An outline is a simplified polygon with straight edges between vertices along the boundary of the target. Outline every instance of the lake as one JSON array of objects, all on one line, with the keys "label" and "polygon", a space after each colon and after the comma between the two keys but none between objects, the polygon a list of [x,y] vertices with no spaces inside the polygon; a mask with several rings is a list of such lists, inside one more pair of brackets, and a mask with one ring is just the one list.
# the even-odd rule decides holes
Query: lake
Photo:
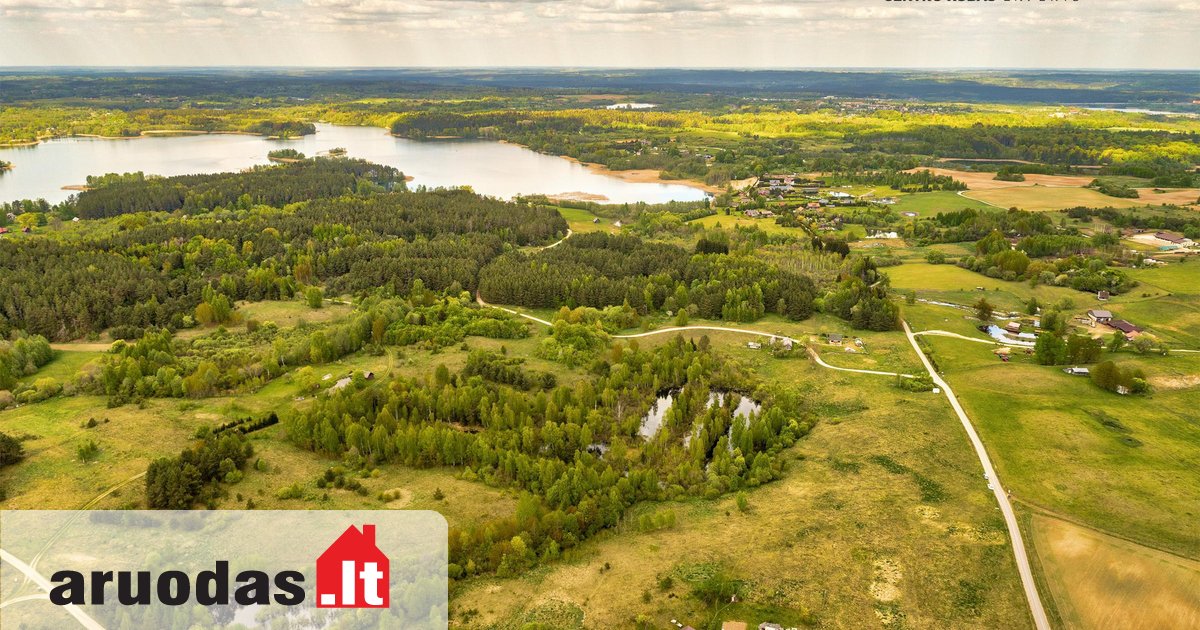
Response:
[{"label": "lake", "polygon": [[88,175],[140,171],[161,176],[234,171],[266,163],[269,150],[292,147],[310,157],[339,146],[348,150],[348,156],[396,167],[412,178],[410,186],[444,187],[469,185],[477,193],[507,199],[520,194],[555,194],[578,193],[603,197],[602,203],[652,203],[703,200],[705,192],[692,186],[652,182],[634,182],[594,172],[582,165],[563,158],[539,154],[519,146],[491,141],[467,140],[417,141],[392,137],[381,128],[317,124],[317,134],[290,140],[271,140],[257,136],[226,134],[150,137],[116,140],[88,138],[63,138],[44,141],[36,146],[0,148],[0,160],[12,162],[15,168],[0,174],[0,201],[43,198],[56,204],[74,193],[61,187],[84,184]]},{"label": "lake", "polygon": [[[672,407],[679,390],[669,390],[659,394],[647,413],[642,418],[638,433],[642,437],[648,441],[654,438],[661,427],[667,413]],[[733,412],[733,419],[747,420],[750,415],[760,413],[762,408],[760,404],[749,397],[739,395],[738,403]],[[710,391],[706,405],[706,409],[715,406],[725,406],[727,396],[735,394],[721,391]],[[690,434],[683,439],[685,447],[690,440]]]}]

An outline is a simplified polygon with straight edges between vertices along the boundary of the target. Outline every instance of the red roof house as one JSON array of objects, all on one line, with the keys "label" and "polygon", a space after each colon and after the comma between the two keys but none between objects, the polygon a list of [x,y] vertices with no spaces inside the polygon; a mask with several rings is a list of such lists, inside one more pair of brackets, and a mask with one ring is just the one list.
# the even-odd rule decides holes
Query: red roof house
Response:
[{"label": "red roof house", "polygon": [[374,525],[364,525],[361,531],[354,526],[348,527],[341,535],[317,560],[317,608],[389,608],[389,590],[390,560],[375,544],[376,529]]}]

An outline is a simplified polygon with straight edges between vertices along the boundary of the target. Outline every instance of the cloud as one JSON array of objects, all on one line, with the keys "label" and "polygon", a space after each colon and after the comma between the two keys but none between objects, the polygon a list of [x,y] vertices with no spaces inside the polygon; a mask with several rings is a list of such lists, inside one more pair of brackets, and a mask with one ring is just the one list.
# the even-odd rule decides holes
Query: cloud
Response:
[{"label": "cloud", "polygon": [[1008,66],[1194,67],[1200,57],[1200,2],[1185,0],[1085,0],[1078,2],[889,2],[882,0],[81,0],[0,0],[0,63],[57,64],[82,46],[68,34],[75,28],[85,29],[91,39],[86,58],[96,64],[217,63],[357,65],[688,65],[721,66],[801,65],[886,66],[894,64]]}]

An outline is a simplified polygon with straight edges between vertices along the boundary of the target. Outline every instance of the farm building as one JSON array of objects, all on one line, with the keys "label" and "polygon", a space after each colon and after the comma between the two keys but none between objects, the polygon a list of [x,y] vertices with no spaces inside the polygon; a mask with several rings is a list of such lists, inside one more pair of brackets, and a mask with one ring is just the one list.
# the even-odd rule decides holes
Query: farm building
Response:
[{"label": "farm building", "polygon": [[1014,333],[1021,333],[1021,326],[1020,322],[1013,321],[1007,323],[1004,327],[1007,332]]},{"label": "farm building", "polygon": [[1100,301],[1105,301],[1109,300],[1111,295],[1109,291],[1102,290],[1097,292],[1097,299]]},{"label": "farm building", "polygon": [[1066,374],[1076,376],[1089,376],[1090,372],[1089,368],[1083,367],[1070,367],[1063,370]]},{"label": "farm building", "polygon": [[1177,245],[1184,246],[1189,245],[1193,242],[1184,236],[1167,232],[1157,232],[1154,236],[1158,239]]},{"label": "farm building", "polygon": [[839,333],[830,333],[828,336],[828,342],[831,344],[841,344],[843,341],[843,335]]},{"label": "farm building", "polygon": [[1132,339],[1143,330],[1142,329],[1125,320],[1119,320],[1113,319],[1106,323],[1107,326],[1123,333],[1127,339]]}]

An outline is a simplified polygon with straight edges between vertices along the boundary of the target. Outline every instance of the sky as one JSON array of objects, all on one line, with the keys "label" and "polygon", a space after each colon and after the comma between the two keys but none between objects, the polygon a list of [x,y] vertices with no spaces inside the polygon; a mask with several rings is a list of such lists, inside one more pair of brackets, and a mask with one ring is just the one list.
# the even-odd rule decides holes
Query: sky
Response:
[{"label": "sky", "polygon": [[0,66],[454,66],[874,68],[1089,68],[1200,69],[1200,0],[981,0],[975,1],[805,0],[0,0]]}]

